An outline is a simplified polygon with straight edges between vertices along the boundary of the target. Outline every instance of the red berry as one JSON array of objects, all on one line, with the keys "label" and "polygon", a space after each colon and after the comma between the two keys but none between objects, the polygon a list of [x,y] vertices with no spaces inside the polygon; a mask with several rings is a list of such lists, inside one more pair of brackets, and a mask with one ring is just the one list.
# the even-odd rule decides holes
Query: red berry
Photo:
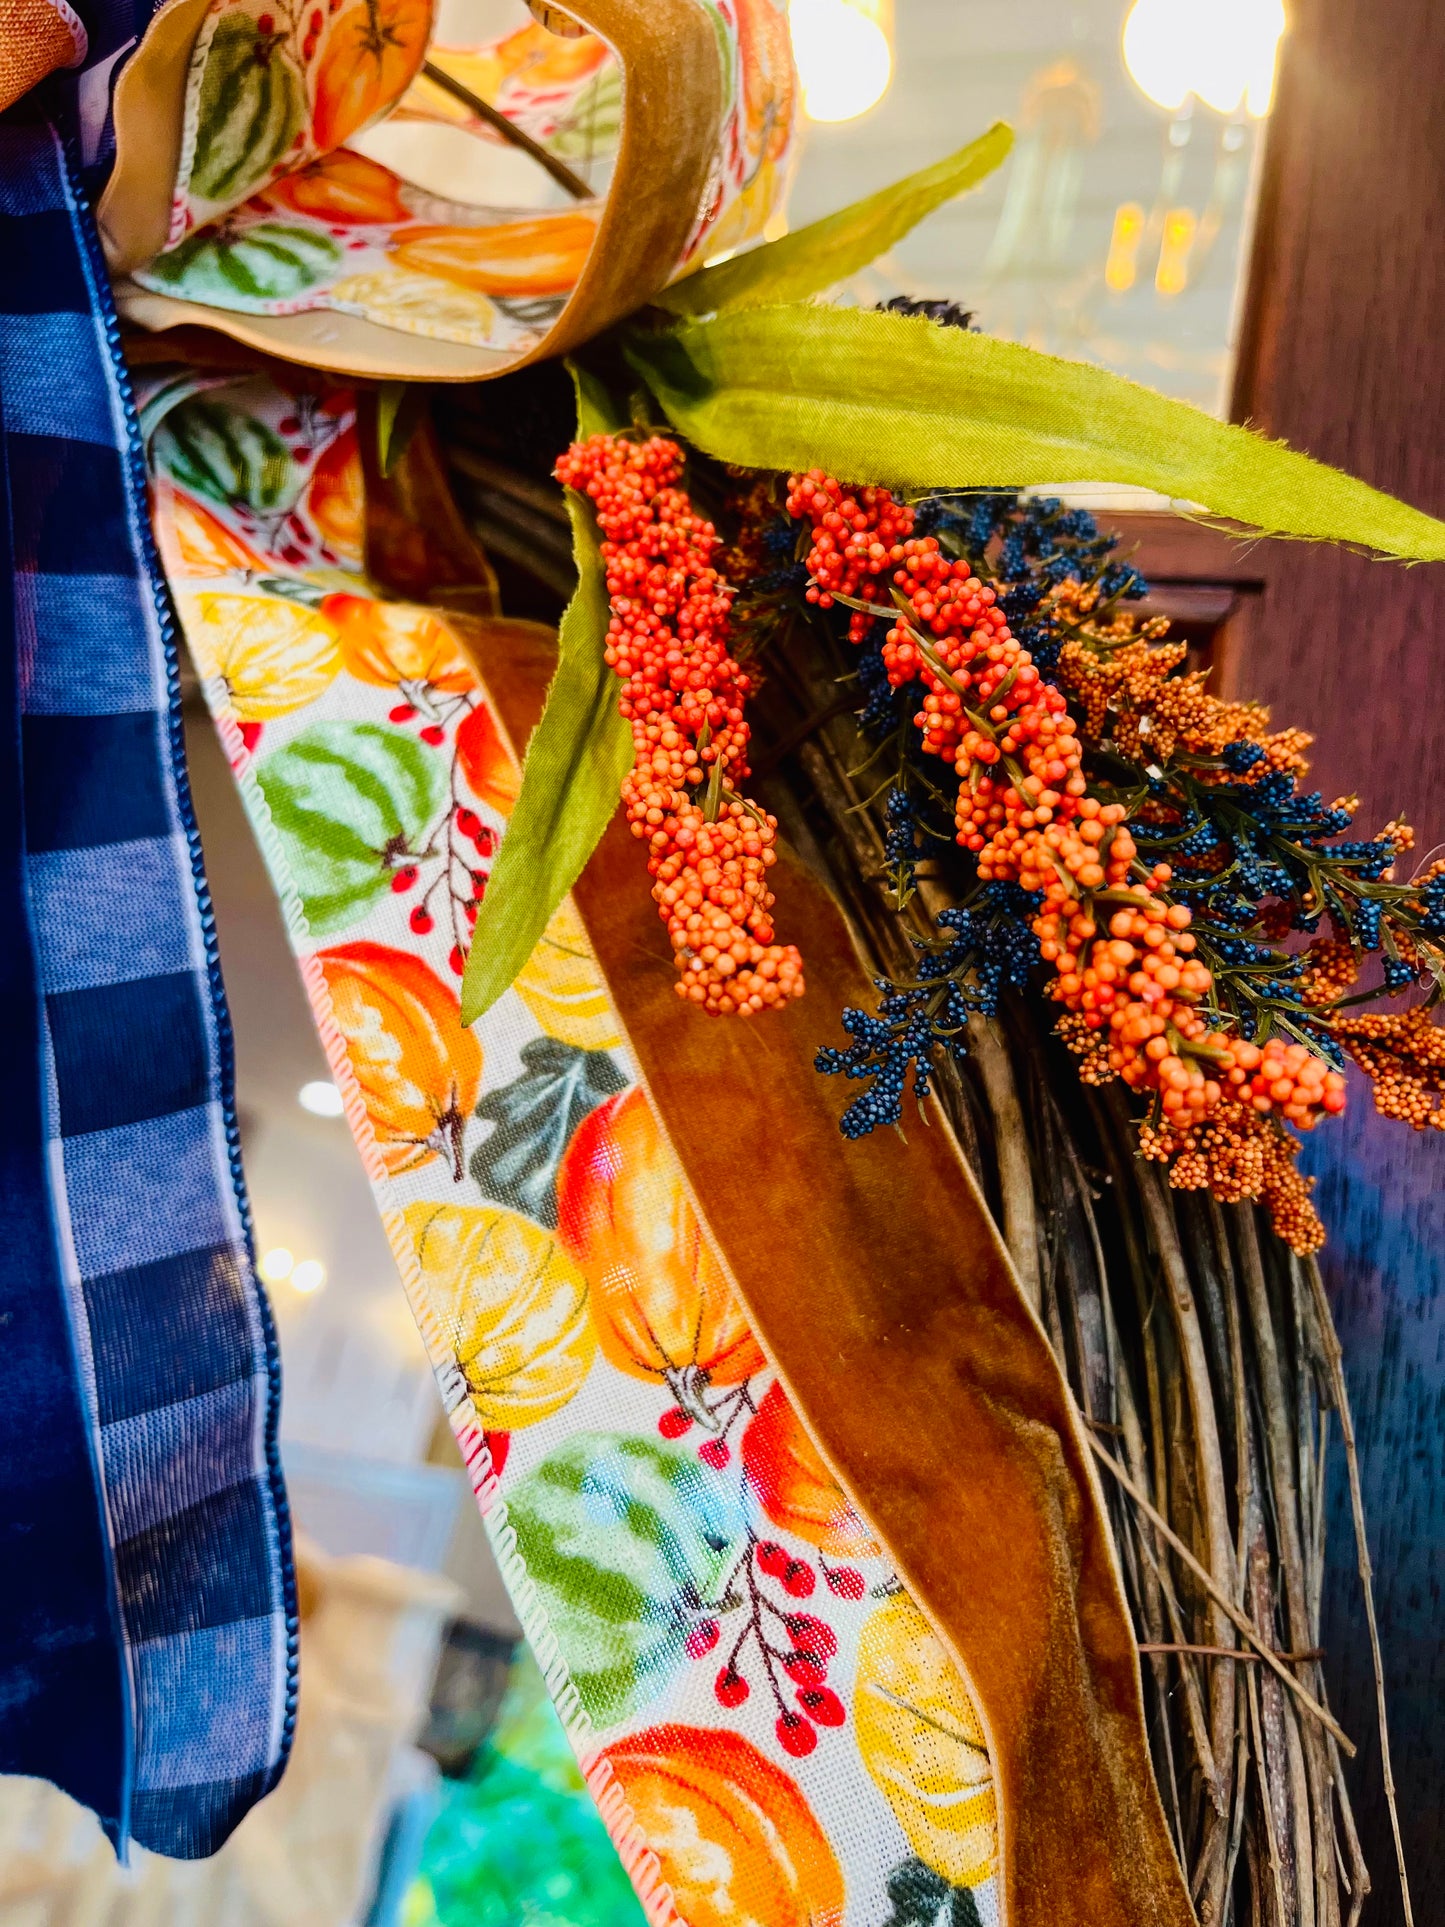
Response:
[{"label": "red berry", "polygon": [[798,1700],[812,1720],[823,1726],[834,1727],[842,1725],[846,1717],[846,1712],[842,1702],[832,1690],[824,1686],[817,1686],[799,1691]]},{"label": "red berry", "polygon": [[418,874],[417,867],[407,864],[395,872],[391,880],[391,889],[397,893],[403,893],[411,888],[415,884]]},{"label": "red berry", "polygon": [[459,976],[464,975],[465,965],[465,959],[459,946],[454,945],[449,955],[449,965],[453,973]]},{"label": "red berry", "polygon": [[474,837],[481,826],[480,821],[475,812],[463,805],[457,810],[456,819],[457,826],[462,833],[470,837]]},{"label": "red berry", "polygon": [[475,832],[474,840],[479,853],[484,858],[489,857],[493,854],[496,847],[496,836],[494,831],[488,826],[483,825]]},{"label": "red berry", "polygon": [[710,1439],[700,1446],[698,1454],[699,1458],[713,1469],[721,1470],[729,1463],[731,1455],[727,1443],[720,1439]]},{"label": "red berry", "polygon": [[800,1651],[788,1655],[782,1660],[783,1669],[791,1680],[800,1687],[811,1688],[821,1687],[826,1679],[826,1665],[812,1654]]},{"label": "red berry", "polygon": [[813,1569],[805,1562],[794,1560],[789,1562],[784,1572],[782,1581],[785,1592],[794,1597],[808,1597],[813,1591],[816,1583]]},{"label": "red berry", "polygon": [[505,1465],[509,1453],[511,1438],[511,1432],[487,1430],[484,1435],[490,1456],[493,1472],[499,1477]]},{"label": "red berry", "polygon": [[410,928],[417,934],[424,935],[431,931],[434,926],[434,920],[423,904],[418,904],[412,909],[409,919]]},{"label": "red berry", "polygon": [[421,740],[433,746],[439,745],[445,741],[445,731],[440,725],[428,725],[419,732]]},{"label": "red berry", "polygon": [[720,1670],[715,1683],[715,1695],[720,1704],[726,1708],[732,1708],[741,1704],[748,1698],[750,1690],[748,1682],[730,1666]]},{"label": "red berry", "polygon": [[[263,12],[257,18],[256,25],[258,33],[264,37],[273,33],[275,28],[274,16],[268,12]],[[294,417],[286,417],[279,425],[279,429],[282,434],[289,434],[297,432],[300,426],[299,421]]]},{"label": "red berry", "polygon": [[775,1542],[760,1542],[756,1550],[756,1558],[759,1569],[765,1574],[772,1577],[781,1577],[786,1571],[791,1562],[790,1556],[785,1549]]},{"label": "red berry", "polygon": [[394,723],[402,724],[412,719],[416,713],[415,707],[405,702],[392,708],[388,713],[388,719]]},{"label": "red berry", "polygon": [[824,1660],[834,1657],[837,1651],[837,1638],[831,1628],[813,1616],[804,1614],[788,1614],[784,1622],[797,1647]]},{"label": "red berry", "polygon": [[260,739],[264,725],[258,721],[247,721],[239,724],[239,732],[247,750],[254,753],[257,744]]},{"label": "red berry", "polygon": [[864,1578],[857,1570],[849,1567],[827,1569],[826,1581],[830,1589],[840,1597],[850,1600],[856,1600],[863,1597],[866,1589]]},{"label": "red berry", "polygon": [[786,1711],[777,1721],[775,1730],[780,1744],[787,1753],[794,1757],[804,1757],[815,1749],[817,1742],[816,1730],[810,1722],[799,1714]]},{"label": "red berry", "polygon": [[685,1647],[688,1657],[695,1660],[703,1657],[716,1646],[720,1637],[720,1628],[715,1620],[704,1620],[695,1625],[689,1632],[686,1639]]},{"label": "red berry", "polygon": [[674,1439],[681,1436],[691,1427],[693,1422],[691,1417],[679,1407],[673,1407],[662,1414],[658,1421],[658,1429],[663,1438]]}]

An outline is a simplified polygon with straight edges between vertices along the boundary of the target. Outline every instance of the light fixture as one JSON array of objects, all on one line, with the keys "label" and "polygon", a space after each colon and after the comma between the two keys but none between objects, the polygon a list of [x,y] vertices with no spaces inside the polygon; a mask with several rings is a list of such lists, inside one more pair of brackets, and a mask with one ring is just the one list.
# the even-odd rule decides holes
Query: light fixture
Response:
[{"label": "light fixture", "polygon": [[287,1248],[278,1246],[267,1250],[259,1261],[258,1269],[262,1278],[269,1283],[279,1283],[291,1277],[295,1264],[294,1254]]},{"label": "light fixture", "polygon": [[1124,27],[1123,51],[1126,68],[1141,90],[1159,106],[1177,112],[1192,94],[1223,115],[1244,110],[1258,119],[1268,112],[1272,99],[1278,46],[1287,25],[1283,0],[1135,0]]},{"label": "light fixture", "polygon": [[326,1280],[326,1268],[320,1261],[315,1259],[306,1259],[296,1264],[290,1274],[289,1282],[293,1289],[302,1294],[309,1294],[321,1288]]},{"label": "light fixture", "polygon": [[343,1113],[344,1106],[341,1094],[335,1084],[328,1080],[308,1081],[298,1092],[298,1100],[302,1107],[314,1115],[331,1118],[340,1117]]},{"label": "light fixture", "polygon": [[794,53],[807,117],[816,122],[834,123],[854,119],[874,106],[887,90],[892,77],[891,0],[790,0],[790,21]]}]

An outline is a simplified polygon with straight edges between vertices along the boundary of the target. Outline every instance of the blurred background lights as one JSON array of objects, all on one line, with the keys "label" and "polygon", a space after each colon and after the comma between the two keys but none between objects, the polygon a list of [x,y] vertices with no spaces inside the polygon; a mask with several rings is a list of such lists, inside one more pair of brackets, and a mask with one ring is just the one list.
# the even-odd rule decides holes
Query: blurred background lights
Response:
[{"label": "blurred background lights", "polygon": [[315,1259],[306,1259],[296,1264],[290,1273],[289,1282],[293,1289],[302,1294],[310,1294],[320,1289],[326,1281],[326,1268],[320,1261]]},{"label": "blurred background lights", "polygon": [[891,0],[790,0],[790,25],[806,115],[816,122],[839,122],[853,119],[871,109],[886,93],[892,77]]},{"label": "blurred background lights", "polygon": [[290,1277],[295,1266],[294,1254],[287,1248],[279,1246],[267,1250],[260,1259],[258,1269],[262,1278],[269,1283],[283,1282]]},{"label": "blurred background lights", "polygon": [[1159,106],[1177,112],[1192,94],[1221,114],[1233,114],[1243,109],[1256,118],[1265,116],[1272,101],[1278,45],[1287,24],[1282,0],[1135,0],[1124,27],[1123,50],[1126,67],[1141,90]]},{"label": "blurred background lights", "polygon": [[308,1081],[298,1092],[298,1100],[303,1108],[315,1115],[325,1117],[341,1117],[344,1107],[341,1095],[335,1084],[328,1080]]}]

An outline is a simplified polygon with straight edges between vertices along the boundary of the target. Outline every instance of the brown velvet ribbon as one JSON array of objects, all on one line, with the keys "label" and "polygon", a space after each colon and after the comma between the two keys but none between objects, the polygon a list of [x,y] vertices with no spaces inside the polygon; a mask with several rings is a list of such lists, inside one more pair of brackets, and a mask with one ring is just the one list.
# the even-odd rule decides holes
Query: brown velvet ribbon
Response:
[{"label": "brown velvet ribbon", "polygon": [[[519,354],[414,336],[353,316],[328,311],[276,316],[246,315],[121,285],[116,294],[126,320],[156,330],[196,325],[218,329],[252,348],[293,363],[353,376],[406,380],[471,381],[492,378],[528,362],[562,354],[637,308],[664,286],[677,267],[702,205],[722,127],[725,87],[714,26],[698,0],[581,0],[567,11],[610,44],[622,68],[624,112],[619,151],[596,239],[565,309],[539,346]],[[206,16],[208,0],[167,0],[152,20],[141,46],[120,75],[115,94],[116,163],[97,212],[112,272],[123,275],[143,265],[164,247],[181,153],[185,95],[191,50]]]},{"label": "brown velvet ribbon", "polygon": [[[751,1319],[822,1456],[865,1517],[972,1688],[987,1734],[1000,1804],[1000,1881],[1006,1927],[1190,1927],[1195,1919],[1169,1836],[1147,1749],[1137,1653],[1101,1497],[1080,1420],[1038,1319],[1026,1303],[976,1185],[936,1104],[902,1139],[888,1130],[851,1144],[837,1130],[838,1091],[813,1071],[813,1054],[845,1005],[866,1005],[873,994],[840,910],[816,877],[785,853],[774,872],[780,933],[803,951],[809,991],[802,1002],[751,1021],[703,1018],[678,1000],[667,937],[650,897],[644,855],[618,814],[573,893],[651,1096]],[[502,724],[520,748],[537,720],[554,657],[542,631],[511,623],[481,636],[478,665]]]}]

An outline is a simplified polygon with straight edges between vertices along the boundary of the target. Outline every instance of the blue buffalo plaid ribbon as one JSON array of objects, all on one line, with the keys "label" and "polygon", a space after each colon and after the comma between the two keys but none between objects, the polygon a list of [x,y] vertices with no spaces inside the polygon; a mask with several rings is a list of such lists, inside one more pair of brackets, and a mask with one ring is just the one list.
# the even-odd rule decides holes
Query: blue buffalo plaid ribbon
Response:
[{"label": "blue buffalo plaid ribbon", "polygon": [[270,1312],[255,1277],[233,1102],[232,1045],[184,760],[172,624],[148,528],[140,441],[101,254],[81,179],[84,150],[60,93],[0,115],[0,728],[0,993],[9,1034],[0,1072],[0,1600],[0,1770],[49,1777],[95,1809],[114,1839],[185,1859],[210,1854],[281,1775],[295,1720],[296,1622],[288,1515],[276,1444],[280,1375]]}]

